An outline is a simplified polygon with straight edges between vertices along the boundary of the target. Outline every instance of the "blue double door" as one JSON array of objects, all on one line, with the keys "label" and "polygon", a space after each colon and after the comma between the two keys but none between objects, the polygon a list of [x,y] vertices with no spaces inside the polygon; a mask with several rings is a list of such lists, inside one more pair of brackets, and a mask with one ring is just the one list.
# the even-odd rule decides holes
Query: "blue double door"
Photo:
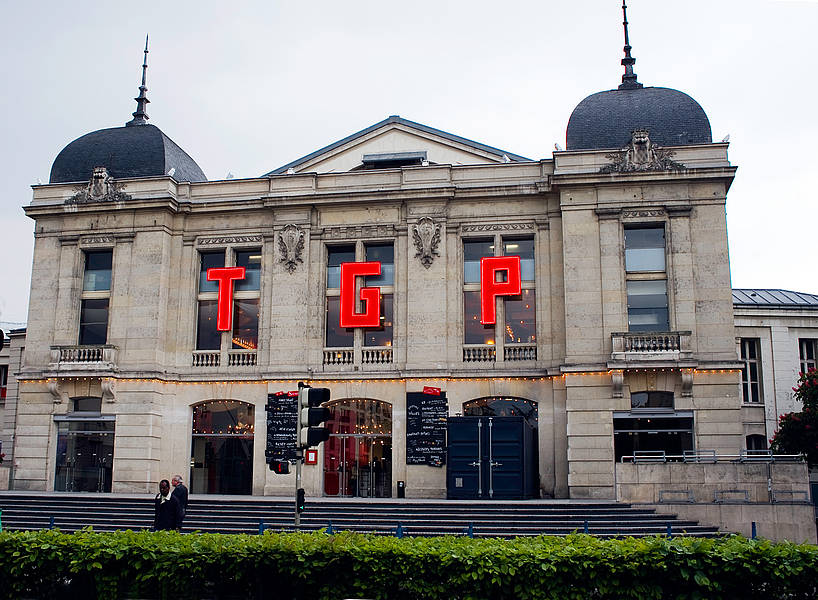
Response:
[{"label": "blue double door", "polygon": [[448,417],[447,438],[448,449],[447,472],[447,497],[451,499],[521,499],[538,497],[538,485],[537,437],[534,428],[522,417],[465,416],[467,417]]}]

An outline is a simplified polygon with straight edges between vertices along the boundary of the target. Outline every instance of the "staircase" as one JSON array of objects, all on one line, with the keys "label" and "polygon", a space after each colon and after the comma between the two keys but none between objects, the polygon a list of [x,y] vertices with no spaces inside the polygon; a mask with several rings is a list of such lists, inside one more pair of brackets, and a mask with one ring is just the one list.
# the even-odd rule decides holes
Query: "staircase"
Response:
[{"label": "staircase", "polygon": [[[589,534],[602,537],[666,535],[669,525],[674,536],[695,536],[710,537],[719,535],[718,529],[667,515],[656,514],[653,509],[608,501],[595,502],[575,501],[494,501],[393,500],[308,498],[305,512],[301,516],[301,530],[312,531],[326,528],[331,524],[334,531],[345,530],[394,536],[399,523],[405,536],[465,535],[470,527],[475,537],[511,537],[541,535],[565,535],[575,532],[584,533],[586,522]],[[153,520],[153,498],[146,495],[0,492],[0,506],[3,530],[36,530],[52,526],[70,532],[89,526],[98,531],[123,529],[142,530],[151,528]],[[261,528],[276,531],[294,531],[293,499],[243,496],[234,497],[197,495],[190,498],[183,531],[217,533],[258,533]]]}]

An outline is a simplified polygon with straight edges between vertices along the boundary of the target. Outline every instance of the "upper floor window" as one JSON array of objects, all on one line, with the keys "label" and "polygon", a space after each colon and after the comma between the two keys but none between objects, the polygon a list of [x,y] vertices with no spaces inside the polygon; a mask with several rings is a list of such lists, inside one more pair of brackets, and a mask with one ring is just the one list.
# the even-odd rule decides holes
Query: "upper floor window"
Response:
[{"label": "upper floor window", "polygon": [[102,250],[100,251],[85,251],[84,256],[85,262],[80,307],[79,338],[77,342],[81,345],[103,345],[107,343],[107,335],[112,267],[112,250]]},{"label": "upper floor window", "polygon": [[668,331],[670,327],[665,254],[666,250],[665,229],[662,223],[640,226],[630,226],[624,229],[625,243],[625,262],[628,317],[628,329],[633,332],[646,331]]},{"label": "upper floor window", "polygon": [[[536,360],[536,347],[530,347],[523,352],[511,349],[515,344],[533,346],[536,342],[535,242],[533,237],[502,237],[497,235],[492,238],[463,239],[463,267],[464,345],[475,345],[499,346],[505,360]],[[520,256],[520,294],[513,296],[498,296],[495,300],[495,323],[485,324],[482,313],[481,259],[501,256]],[[496,351],[475,353],[468,349],[464,349],[464,360],[496,360]],[[497,282],[505,282],[508,272],[500,270],[496,274]]]},{"label": "upper floor window", "polygon": [[817,368],[816,357],[818,350],[815,346],[818,346],[818,340],[814,339],[799,339],[799,347],[800,369],[801,372],[806,373],[812,368]]},{"label": "upper floor window", "polygon": [[625,228],[625,267],[627,272],[642,272],[665,271],[665,231],[662,225],[646,227],[630,228]]},{"label": "upper floor window", "polygon": [[[350,349],[359,348],[360,346],[386,348],[380,354],[372,355],[365,353],[363,362],[367,362],[369,357],[375,362],[391,362],[391,348],[393,341],[393,306],[395,271],[394,243],[390,241],[375,241],[371,242],[357,242],[327,247],[327,265],[325,321],[325,347]],[[354,292],[355,310],[356,314],[372,311],[372,307],[367,306],[369,301],[361,299],[361,288],[379,288],[380,303],[378,307],[379,321],[378,326],[347,328],[341,326],[341,264],[356,262],[376,262],[380,264],[380,274],[355,278]],[[349,353],[344,359],[336,362],[351,362],[353,354]]]},{"label": "upper floor window", "polygon": [[741,338],[740,343],[740,357],[742,364],[741,376],[742,394],[742,400],[746,403],[758,403],[763,400],[761,392],[761,372],[760,349],[759,339],[755,338]]},{"label": "upper floor window", "polygon": [[0,365],[0,400],[4,401],[6,397],[7,393],[7,389],[8,365]]},{"label": "upper floor window", "polygon": [[[218,350],[222,349],[245,350],[254,350],[258,347],[259,305],[262,254],[260,248],[243,248],[203,252],[199,252],[199,284],[197,313],[196,350]],[[229,331],[220,331],[217,327],[219,281],[208,280],[208,269],[225,267],[245,267],[245,278],[234,281],[232,303],[232,320]]]}]

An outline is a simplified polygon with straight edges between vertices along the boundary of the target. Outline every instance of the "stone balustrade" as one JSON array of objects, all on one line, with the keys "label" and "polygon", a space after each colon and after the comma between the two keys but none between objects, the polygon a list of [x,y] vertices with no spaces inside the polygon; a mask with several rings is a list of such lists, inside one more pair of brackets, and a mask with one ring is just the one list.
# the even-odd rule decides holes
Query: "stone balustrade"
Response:
[{"label": "stone balustrade", "polygon": [[682,331],[680,332],[615,332],[611,334],[612,346],[612,360],[636,361],[653,360],[676,360],[691,357],[691,331]]}]

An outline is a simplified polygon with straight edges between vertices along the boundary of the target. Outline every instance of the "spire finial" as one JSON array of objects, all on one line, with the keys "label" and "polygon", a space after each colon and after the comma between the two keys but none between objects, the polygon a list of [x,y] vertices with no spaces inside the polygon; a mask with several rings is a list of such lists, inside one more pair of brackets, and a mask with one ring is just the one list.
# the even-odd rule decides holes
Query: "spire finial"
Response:
[{"label": "spire finial", "polygon": [[146,83],[147,59],[148,51],[148,35],[146,35],[146,41],[144,53],[144,58],[142,68],[142,80],[139,88],[140,92],[138,97],[135,99],[137,103],[137,110],[132,114],[134,118],[130,121],[126,123],[126,126],[145,125],[149,117],[146,112],[146,105],[150,102],[146,95],[147,90]]},{"label": "spire finial", "polygon": [[619,86],[619,89],[634,89],[644,87],[637,81],[637,77],[633,70],[633,66],[637,60],[630,55],[632,48],[629,43],[628,24],[626,11],[627,7],[625,1],[623,0],[622,8],[623,12],[623,22],[625,43],[624,50],[625,56],[620,63],[625,67],[625,72],[622,77],[622,82]]}]

